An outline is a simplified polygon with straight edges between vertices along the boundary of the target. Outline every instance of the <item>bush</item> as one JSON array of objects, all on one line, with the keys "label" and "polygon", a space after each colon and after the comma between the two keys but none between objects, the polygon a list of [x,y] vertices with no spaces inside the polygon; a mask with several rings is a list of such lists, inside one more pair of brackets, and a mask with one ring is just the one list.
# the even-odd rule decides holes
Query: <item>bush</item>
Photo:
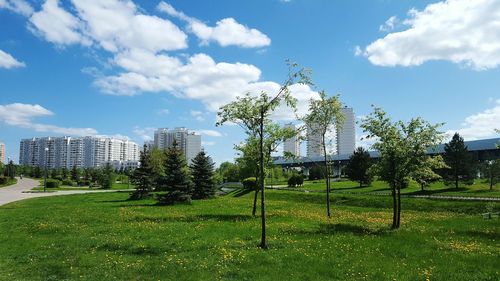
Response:
[{"label": "bush", "polygon": [[74,181],[67,179],[66,179],[62,181],[62,185],[65,186],[76,186],[76,183]]},{"label": "bush", "polygon": [[176,191],[169,192],[165,194],[158,194],[157,197],[158,205],[172,205],[176,203],[185,204],[191,204],[191,196],[182,192],[176,190]]},{"label": "bush", "polygon": [[80,186],[90,186],[91,182],[88,180],[82,180],[78,182],[77,185]]},{"label": "bush", "polygon": [[8,177],[2,176],[0,176],[0,185],[5,184],[8,182]]},{"label": "bush", "polygon": [[303,175],[292,175],[288,180],[288,186],[291,187],[302,186],[304,181],[304,179]]},{"label": "bush", "polygon": [[47,179],[46,183],[46,187],[49,188],[58,188],[60,185],[60,181],[52,179]]},{"label": "bush", "polygon": [[309,180],[316,180],[323,179],[324,177],[324,168],[319,166],[314,166],[310,168],[309,173]]},{"label": "bush", "polygon": [[251,190],[255,190],[257,187],[257,181],[255,177],[250,177],[243,180],[242,183],[245,189]]}]

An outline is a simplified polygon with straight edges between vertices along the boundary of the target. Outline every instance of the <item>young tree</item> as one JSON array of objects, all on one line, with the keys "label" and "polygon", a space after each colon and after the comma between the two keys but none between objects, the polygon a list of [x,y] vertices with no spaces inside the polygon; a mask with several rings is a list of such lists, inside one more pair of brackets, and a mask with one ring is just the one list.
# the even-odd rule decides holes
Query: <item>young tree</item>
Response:
[{"label": "young tree", "polygon": [[62,172],[62,177],[63,179],[67,179],[68,175],[68,169],[64,167],[61,172]]},{"label": "young tree", "polygon": [[372,165],[372,161],[370,155],[367,150],[363,149],[362,147],[358,147],[350,157],[349,162],[345,170],[347,175],[351,180],[359,182],[361,188],[364,185],[369,186],[372,181],[372,176],[369,170]]},{"label": "young tree", "polygon": [[327,216],[331,218],[330,205],[330,192],[331,188],[330,179],[330,173],[328,165],[327,134],[330,128],[333,126],[338,130],[342,129],[341,127],[345,118],[342,112],[342,105],[338,96],[328,97],[325,91],[320,91],[320,99],[317,100],[313,99],[310,100],[309,109],[309,114],[304,117],[304,121],[309,130],[321,136],[321,142],[322,152],[324,155],[324,167],[326,178],[326,194]]},{"label": "young tree", "polygon": [[483,163],[482,162],[481,169],[483,174],[487,176],[490,188],[490,190],[492,190],[494,185],[495,185],[500,182],[500,159],[495,159],[497,160],[488,160]]},{"label": "young tree", "polygon": [[257,139],[259,144],[259,183],[261,191],[261,240],[260,247],[267,250],[266,227],[265,200],[264,164],[265,160],[265,153],[264,140],[268,137],[264,129],[266,124],[270,122],[270,116],[281,104],[285,104],[293,109],[296,109],[296,100],[291,96],[289,87],[294,84],[297,83],[310,85],[309,70],[301,69],[296,72],[297,64],[289,64],[289,76],[273,97],[269,96],[266,92],[261,92],[259,96],[253,96],[248,93],[242,97],[239,97],[234,101],[221,107],[218,113],[219,121],[216,126],[224,125],[224,123],[231,122],[238,124],[243,128],[248,137]]},{"label": "young tree", "polygon": [[35,178],[42,178],[42,171],[40,167],[39,166],[35,166],[33,170],[32,171],[32,176]]},{"label": "young tree", "polygon": [[74,181],[78,181],[79,177],[79,173],[78,169],[76,165],[73,165],[71,172],[71,179]]},{"label": "young tree", "polygon": [[241,179],[240,175],[239,166],[236,164],[229,162],[222,162],[216,172],[219,173],[222,178],[223,183],[224,182],[237,182]]},{"label": "young tree", "polygon": [[58,174],[58,169],[51,169],[51,173],[50,177],[54,179],[58,177],[59,173]]},{"label": "young tree", "polygon": [[400,228],[401,204],[401,189],[407,186],[410,179],[417,179],[422,167],[432,166],[433,162],[427,153],[427,149],[436,145],[442,140],[442,134],[436,130],[443,124],[432,125],[420,118],[416,118],[411,120],[407,123],[400,121],[393,123],[383,110],[379,108],[375,108],[373,112],[362,122],[361,127],[367,133],[369,138],[376,138],[376,142],[372,147],[380,152],[380,159],[378,163],[374,165],[375,170],[383,180],[388,183],[392,191],[393,207],[393,218],[392,229]]},{"label": "young tree", "polygon": [[97,182],[102,186],[100,187],[104,189],[108,189],[112,188],[112,186],[116,179],[116,175],[112,166],[108,163],[103,167],[104,168],[99,169],[98,173]]},{"label": "young tree", "polygon": [[446,182],[453,182],[457,190],[459,186],[459,181],[468,184],[472,184],[474,177],[474,173],[471,156],[469,154],[468,149],[464,142],[463,138],[457,133],[455,133],[452,139],[449,143],[445,144],[444,160],[449,168],[445,172],[445,178],[444,176]]},{"label": "young tree", "polygon": [[214,197],[216,189],[215,184],[213,180],[214,172],[214,164],[211,158],[202,150],[193,160],[189,168],[190,168],[192,178],[193,186],[192,199],[203,199],[210,198]]},{"label": "young tree", "polygon": [[140,153],[140,166],[136,169],[133,172],[129,177],[129,179],[132,183],[136,185],[136,190],[130,194],[130,200],[140,200],[149,197],[155,183],[155,179],[152,177],[153,171],[151,164],[150,152],[146,149],[146,145],[144,145],[144,149]]},{"label": "young tree", "polygon": [[424,191],[424,188],[429,186],[431,183],[436,181],[442,178],[442,177],[434,171],[441,169],[449,167],[445,163],[441,155],[437,155],[428,159],[428,161],[424,162],[419,170],[415,172],[414,179],[420,186],[422,191]]},{"label": "young tree", "polygon": [[149,153],[149,161],[151,169],[151,172],[150,177],[154,180],[154,184],[153,188],[156,190],[161,191],[166,191],[161,189],[160,181],[161,179],[165,174],[165,168],[164,166],[166,154],[164,150],[159,149],[155,147],[153,147]]},{"label": "young tree", "polygon": [[177,144],[174,140],[173,146],[168,149],[165,154],[164,170],[165,174],[159,181],[161,190],[165,190],[167,194],[162,194],[158,195],[158,203],[170,205],[178,202],[181,203],[191,203],[191,191],[192,185],[189,176],[188,168],[184,156],[181,151],[177,146]]}]

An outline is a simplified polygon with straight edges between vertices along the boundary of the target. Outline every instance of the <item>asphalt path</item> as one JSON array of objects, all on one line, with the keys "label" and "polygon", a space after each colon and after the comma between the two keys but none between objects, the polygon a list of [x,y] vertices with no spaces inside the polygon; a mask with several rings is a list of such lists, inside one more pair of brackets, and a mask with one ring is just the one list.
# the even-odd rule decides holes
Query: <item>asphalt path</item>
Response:
[{"label": "asphalt path", "polygon": [[52,196],[66,195],[77,194],[96,193],[103,192],[115,192],[120,190],[81,190],[67,191],[41,192],[30,192],[32,188],[39,186],[39,181],[27,178],[22,178],[24,179],[17,178],[18,181],[17,184],[5,187],[0,188],[0,206],[13,202],[26,199],[32,198]]}]

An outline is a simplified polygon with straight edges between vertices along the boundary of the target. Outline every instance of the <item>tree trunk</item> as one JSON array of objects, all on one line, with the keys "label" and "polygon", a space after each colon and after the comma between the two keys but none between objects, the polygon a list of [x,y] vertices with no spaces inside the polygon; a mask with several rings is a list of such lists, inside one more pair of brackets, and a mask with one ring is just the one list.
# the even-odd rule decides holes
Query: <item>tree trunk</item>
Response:
[{"label": "tree trunk", "polygon": [[327,158],[326,150],[326,146],[324,136],[323,137],[323,144],[322,142],[324,152],[325,170],[326,186],[326,190],[327,214],[328,218],[332,217],[331,216],[330,209],[330,185],[329,172]]},{"label": "tree trunk", "polygon": [[392,229],[396,229],[397,227],[397,203],[396,190],[396,186],[393,184],[391,187],[392,191],[393,207],[393,218]]},{"label": "tree trunk", "polygon": [[268,248],[266,236],[266,224],[265,201],[265,197],[264,174],[264,149],[263,145],[264,131],[264,110],[265,109],[261,108],[260,117],[260,168],[260,174],[261,196],[261,215],[262,227],[261,242],[260,246],[263,250]]},{"label": "tree trunk", "polygon": [[491,191],[493,187],[493,183],[494,179],[493,171],[490,171],[490,191]]},{"label": "tree trunk", "polygon": [[398,184],[397,193],[397,205],[398,203],[397,212],[398,210],[397,219],[397,228],[401,227],[400,226],[401,210],[401,188]]},{"label": "tree trunk", "polygon": [[256,212],[257,206],[256,207],[259,190],[258,187],[255,191],[253,204],[252,215],[253,216],[255,217],[256,216]]}]

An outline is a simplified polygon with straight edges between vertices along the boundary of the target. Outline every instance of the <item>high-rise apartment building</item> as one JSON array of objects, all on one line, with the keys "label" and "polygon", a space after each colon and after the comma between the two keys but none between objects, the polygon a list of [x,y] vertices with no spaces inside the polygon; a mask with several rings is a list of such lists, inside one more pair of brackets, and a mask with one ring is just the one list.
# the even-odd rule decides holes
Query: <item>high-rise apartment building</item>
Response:
[{"label": "high-rise apartment building", "polygon": [[19,163],[23,165],[38,166],[52,168],[71,168],[76,165],[78,167],[100,167],[107,163],[119,161],[120,163],[125,161],[136,162],[139,160],[139,149],[136,143],[125,140],[112,138],[94,137],[70,138],[72,137],[42,137],[44,138],[23,139],[20,143],[20,150]]},{"label": "high-rise apartment building", "polygon": [[345,107],[341,110],[345,118],[341,128],[337,132],[337,146],[338,150],[337,153],[341,155],[344,154],[351,154],[354,152],[356,144],[355,129],[355,116],[353,108]]},{"label": "high-rise apartment building", "polygon": [[[296,135],[290,139],[286,139],[283,144],[283,150],[284,154],[289,153],[295,156],[295,157],[299,157],[300,155],[300,142],[299,137],[300,136]],[[290,128],[296,131],[296,128],[294,124],[290,123],[285,125],[286,128]]]},{"label": "high-rise apartment building", "polygon": [[161,128],[157,129],[154,134],[154,146],[160,149],[167,149],[171,147],[175,141],[182,152],[185,156],[188,165],[194,157],[201,151],[201,135],[189,131],[188,129],[182,127],[173,129]]},{"label": "high-rise apartment building", "polygon": [[5,147],[4,143],[0,143],[0,161],[1,163],[5,163]]},{"label": "high-rise apartment building", "polygon": [[322,146],[322,136],[319,131],[317,127],[318,126],[313,125],[306,127],[306,136],[307,142],[306,153],[308,158],[324,156],[324,150]]}]

